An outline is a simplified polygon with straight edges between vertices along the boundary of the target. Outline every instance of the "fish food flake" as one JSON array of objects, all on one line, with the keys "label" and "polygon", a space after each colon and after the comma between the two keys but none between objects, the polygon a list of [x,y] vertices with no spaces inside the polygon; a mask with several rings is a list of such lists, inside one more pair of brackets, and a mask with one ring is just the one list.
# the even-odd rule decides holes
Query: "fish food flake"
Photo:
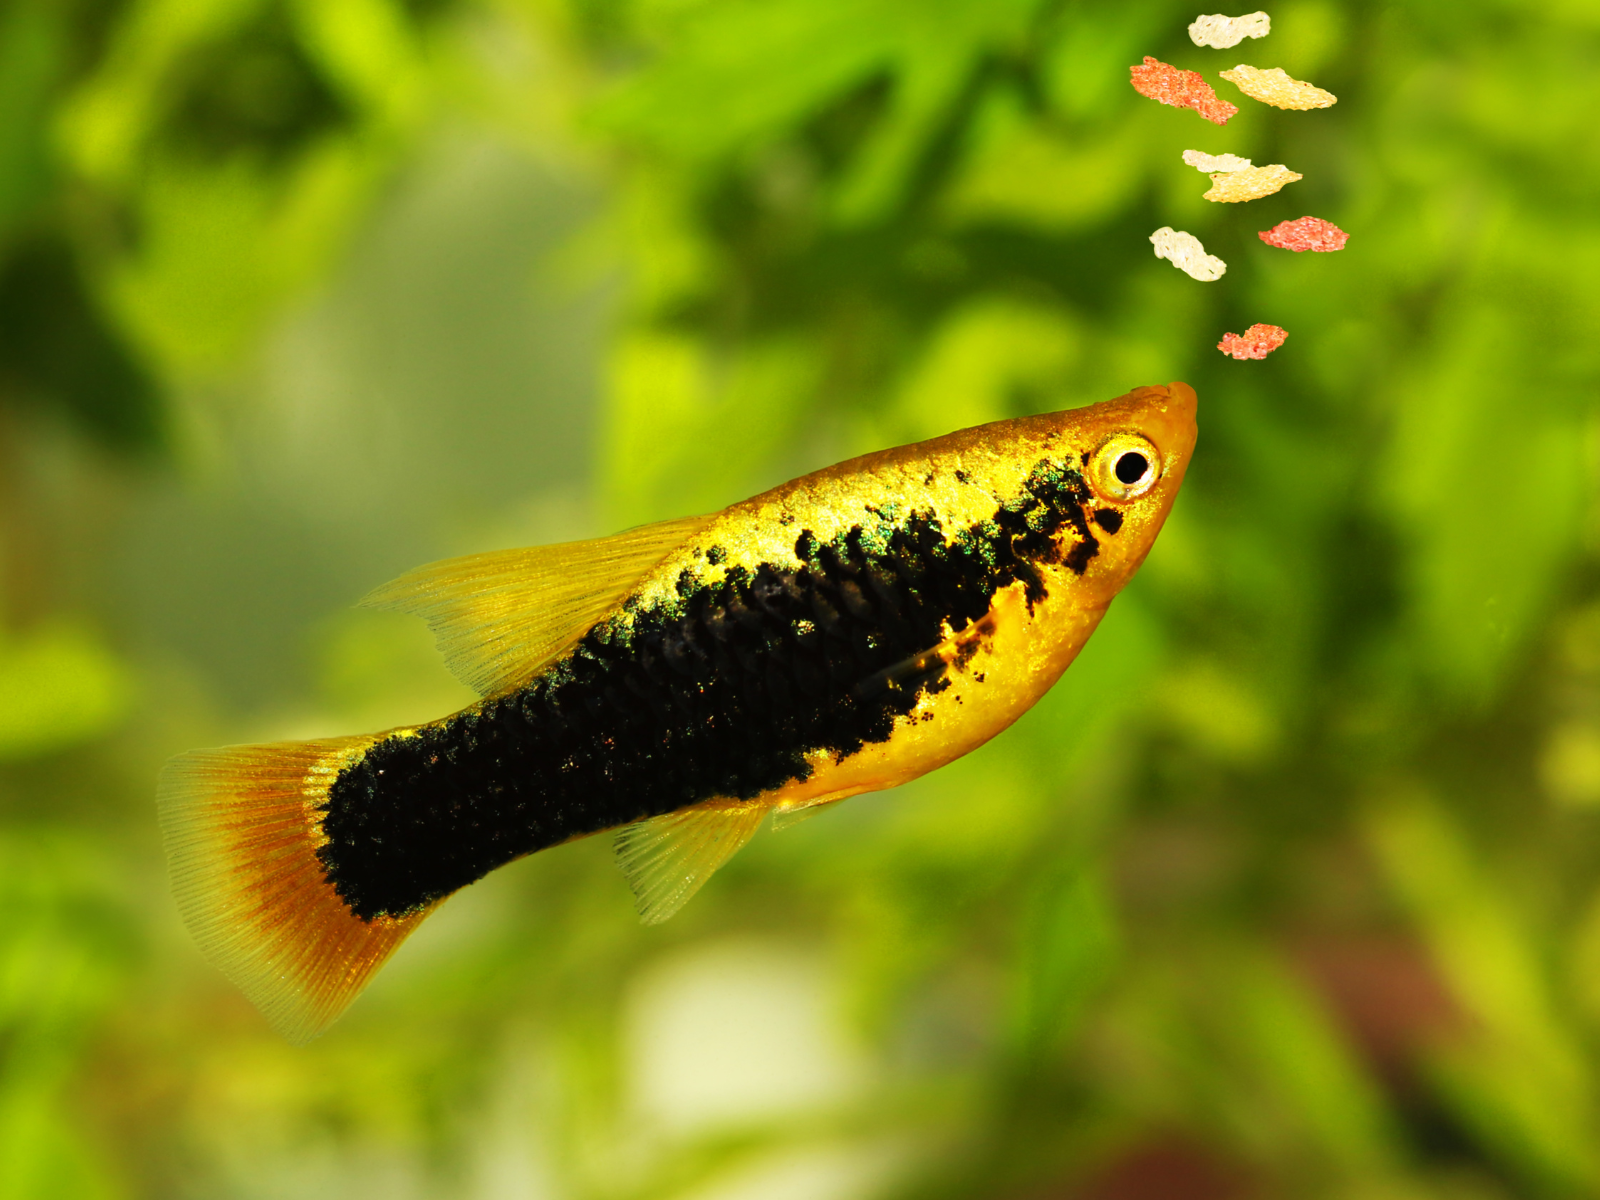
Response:
[{"label": "fish food flake", "polygon": [[1197,72],[1181,69],[1146,55],[1142,64],[1130,67],[1132,86],[1142,95],[1174,107],[1194,109],[1202,118],[1222,126],[1239,111],[1238,107],[1218,97],[1210,84]]},{"label": "fish food flake", "polygon": [[1280,163],[1262,167],[1253,167],[1236,171],[1211,175],[1212,185],[1201,198],[1209,201],[1223,203],[1246,202],[1274,194],[1289,183],[1301,180],[1303,176]]},{"label": "fish food flake", "polygon": [[1246,38],[1259,38],[1267,36],[1271,30],[1271,18],[1264,10],[1236,17],[1229,17],[1223,14],[1208,14],[1199,16],[1188,27],[1189,36],[1194,45],[1221,49],[1232,48]]},{"label": "fish food flake", "polygon": [[1156,256],[1170,261],[1176,267],[1198,281],[1209,282],[1219,279],[1227,270],[1227,264],[1218,257],[1207,254],[1200,240],[1191,234],[1164,226],[1149,236]]},{"label": "fish food flake", "polygon": [[1272,246],[1298,252],[1334,252],[1344,249],[1350,235],[1331,222],[1312,216],[1305,216],[1295,220],[1285,220],[1269,230],[1261,231],[1258,235],[1262,241]]},{"label": "fish food flake", "polygon": [[1287,338],[1287,331],[1277,326],[1259,323],[1250,326],[1242,336],[1228,331],[1217,345],[1217,349],[1237,360],[1260,360],[1279,348]]},{"label": "fish food flake", "polygon": [[1338,102],[1336,96],[1307,82],[1295,80],[1280,68],[1262,70],[1246,64],[1240,64],[1231,70],[1221,72],[1220,77],[1231,82],[1252,99],[1283,109],[1302,111],[1330,107]]}]

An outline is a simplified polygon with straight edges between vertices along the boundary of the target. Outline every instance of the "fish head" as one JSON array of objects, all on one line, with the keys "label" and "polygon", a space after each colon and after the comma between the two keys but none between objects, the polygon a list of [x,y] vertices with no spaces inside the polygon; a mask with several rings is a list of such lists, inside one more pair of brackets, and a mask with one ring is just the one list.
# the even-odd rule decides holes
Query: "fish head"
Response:
[{"label": "fish head", "polygon": [[1144,560],[1166,520],[1182,482],[1195,445],[1197,398],[1191,386],[1177,381],[1169,385],[1140,387],[1121,397],[1088,407],[1055,414],[1057,445],[1065,444],[1071,457],[1070,465],[1083,479],[1078,494],[1088,493],[1083,508],[1092,548],[1080,529],[1062,529],[1061,558],[1080,575],[1074,589],[1088,603],[1109,603]]}]

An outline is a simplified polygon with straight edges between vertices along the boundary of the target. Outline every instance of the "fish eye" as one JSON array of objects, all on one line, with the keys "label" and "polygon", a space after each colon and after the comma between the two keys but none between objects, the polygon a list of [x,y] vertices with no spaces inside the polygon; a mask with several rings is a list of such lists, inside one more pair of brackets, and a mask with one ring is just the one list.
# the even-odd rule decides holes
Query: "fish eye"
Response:
[{"label": "fish eye", "polygon": [[1089,482],[1098,496],[1107,501],[1122,502],[1136,498],[1149,490],[1161,475],[1161,458],[1155,447],[1146,439],[1136,434],[1124,433],[1111,436],[1095,453],[1089,467]]}]

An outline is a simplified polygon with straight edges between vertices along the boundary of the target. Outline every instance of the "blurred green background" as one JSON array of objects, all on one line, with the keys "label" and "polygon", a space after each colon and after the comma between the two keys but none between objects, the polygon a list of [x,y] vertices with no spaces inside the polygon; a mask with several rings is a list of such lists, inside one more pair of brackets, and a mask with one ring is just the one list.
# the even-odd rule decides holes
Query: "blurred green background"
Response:
[{"label": "blurred green background", "polygon": [[[0,1196],[604,1200],[1174,1200],[1600,1197],[1600,122],[1600,9],[1590,0],[1274,4],[1272,36],[1221,52],[1188,43],[1193,8],[1147,0],[0,0]],[[603,838],[525,859],[451,900],[328,1036],[292,1050],[199,958],[169,900],[152,799],[159,763],[190,746],[356,732],[437,716],[466,702],[416,620],[349,608],[366,589],[433,557],[598,534],[722,504],[849,454],[1175,379],[1201,394],[1199,457],[1155,552],[1062,685],[1005,736],[934,776],[756,841],[667,926],[640,928]],[[1134,94],[1126,69],[1147,53],[1184,67],[1279,66],[1340,96],[1325,112],[1246,107],[1224,130]],[[1251,205],[1207,205],[1185,148],[1286,163],[1305,179]],[[1230,264],[1220,283],[1196,284],[1150,253],[1158,225],[1190,230]],[[1351,231],[1344,253],[1295,255],[1263,246],[1255,231],[1311,212]],[[1224,359],[1216,340],[1260,320],[1288,328],[1288,344],[1263,363]]]}]

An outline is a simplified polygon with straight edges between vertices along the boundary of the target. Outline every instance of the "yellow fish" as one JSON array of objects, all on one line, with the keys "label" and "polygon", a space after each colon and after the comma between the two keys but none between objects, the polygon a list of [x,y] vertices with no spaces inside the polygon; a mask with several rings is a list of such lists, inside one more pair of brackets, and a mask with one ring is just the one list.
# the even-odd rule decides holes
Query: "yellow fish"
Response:
[{"label": "yellow fish", "polygon": [[969,752],[1011,724],[1058,680],[1152,546],[1182,481],[1196,438],[1194,391],[1178,382],[1077,410],[997,422],[841,463],[712,514],[650,525],[593,541],[475,555],[423,567],[374,592],[365,603],[417,613],[429,622],[452,669],[484,699],[439,721],[362,736],[187,752],[163,769],[159,802],[178,906],[202,949],[290,1041],[305,1042],[332,1024],[402,940],[448,895],[521,855],[610,829],[645,922],[669,918],[752,834],[769,811],[777,826],[852,795],[902,784]]}]

